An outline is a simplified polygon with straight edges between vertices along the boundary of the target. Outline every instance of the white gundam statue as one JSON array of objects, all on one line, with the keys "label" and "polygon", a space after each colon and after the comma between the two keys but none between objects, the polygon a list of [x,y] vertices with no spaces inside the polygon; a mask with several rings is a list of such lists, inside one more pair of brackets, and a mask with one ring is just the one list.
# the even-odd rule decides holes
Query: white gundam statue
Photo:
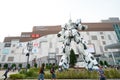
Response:
[{"label": "white gundam statue", "polygon": [[65,69],[68,69],[69,68],[70,56],[70,49],[71,41],[73,40],[76,44],[77,49],[78,53],[82,55],[85,65],[85,68],[89,70],[90,69],[94,69],[94,67],[98,68],[98,64],[96,60],[92,54],[87,51],[87,48],[86,43],[81,36],[81,33],[80,35],[79,30],[85,30],[89,27],[86,25],[81,25],[81,21],[80,19],[75,22],[72,22],[71,18],[68,23],[60,27],[63,29],[56,35],[59,37],[61,37],[61,35],[64,39],[63,45],[63,49],[62,53],[63,51],[62,55],[63,54],[60,60],[59,65],[60,66]]}]

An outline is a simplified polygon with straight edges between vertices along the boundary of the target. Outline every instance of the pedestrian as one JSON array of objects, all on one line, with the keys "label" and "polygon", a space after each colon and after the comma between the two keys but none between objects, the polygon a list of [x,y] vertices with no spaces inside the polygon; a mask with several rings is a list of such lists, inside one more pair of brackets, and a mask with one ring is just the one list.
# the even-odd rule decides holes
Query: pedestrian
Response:
[{"label": "pedestrian", "polygon": [[21,69],[18,65],[18,71],[19,73]]},{"label": "pedestrian", "polygon": [[4,80],[8,79],[7,78],[7,75],[10,70],[10,68],[8,68],[3,75],[4,76],[5,76]]},{"label": "pedestrian", "polygon": [[55,67],[55,63],[53,63],[51,68],[50,70],[51,76],[52,74],[51,80],[56,80]]},{"label": "pedestrian", "polygon": [[106,80],[106,78],[104,74],[104,69],[103,71],[102,66],[99,66],[99,71],[98,69],[99,76],[99,80]]},{"label": "pedestrian", "polygon": [[15,70],[15,65],[13,68],[13,73]]},{"label": "pedestrian", "polygon": [[45,64],[42,64],[42,66],[39,71],[39,73],[38,80],[44,80],[44,76],[45,72],[44,74],[44,68]]}]

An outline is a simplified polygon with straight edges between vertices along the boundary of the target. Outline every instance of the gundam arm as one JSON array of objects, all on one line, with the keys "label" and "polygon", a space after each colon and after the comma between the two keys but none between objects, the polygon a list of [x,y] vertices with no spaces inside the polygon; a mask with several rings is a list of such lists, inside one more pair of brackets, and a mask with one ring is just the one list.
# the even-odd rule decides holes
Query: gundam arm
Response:
[{"label": "gundam arm", "polygon": [[87,30],[88,28],[88,26],[86,25],[81,25],[81,21],[82,20],[78,19],[75,24],[78,31],[79,30]]},{"label": "gundam arm", "polygon": [[59,37],[64,36],[66,29],[66,25],[61,26],[62,30],[59,32],[58,32],[57,36]]}]

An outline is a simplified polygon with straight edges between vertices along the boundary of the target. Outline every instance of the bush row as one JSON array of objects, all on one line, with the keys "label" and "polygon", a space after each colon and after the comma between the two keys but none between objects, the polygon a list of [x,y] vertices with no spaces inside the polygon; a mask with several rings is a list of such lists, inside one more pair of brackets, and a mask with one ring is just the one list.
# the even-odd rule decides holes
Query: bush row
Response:
[{"label": "bush row", "polygon": [[[71,69],[64,71],[60,72],[56,70],[56,75],[57,79],[98,79],[99,75],[98,75],[97,71],[90,71],[83,69]],[[18,74],[14,74],[10,75],[10,78],[13,79],[21,79],[25,78],[29,79],[29,78],[33,79],[38,78],[38,68],[34,68],[30,69],[27,73],[25,70],[23,70]],[[105,74],[106,78],[113,79],[117,79],[115,78],[120,79],[120,72],[118,70],[114,69],[105,69],[104,72],[105,70]],[[45,70],[45,79],[50,79],[51,77],[51,75],[48,69],[46,72]]]}]

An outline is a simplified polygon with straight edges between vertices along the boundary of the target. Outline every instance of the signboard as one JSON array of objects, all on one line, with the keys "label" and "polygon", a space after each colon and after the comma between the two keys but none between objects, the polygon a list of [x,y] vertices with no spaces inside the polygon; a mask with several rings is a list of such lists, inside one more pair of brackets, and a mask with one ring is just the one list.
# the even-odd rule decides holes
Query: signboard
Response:
[{"label": "signboard", "polygon": [[34,38],[39,38],[40,36],[40,34],[32,34],[31,37]]},{"label": "signboard", "polygon": [[87,51],[91,53],[95,54],[95,49],[94,44],[88,44],[87,47],[88,48]]}]

